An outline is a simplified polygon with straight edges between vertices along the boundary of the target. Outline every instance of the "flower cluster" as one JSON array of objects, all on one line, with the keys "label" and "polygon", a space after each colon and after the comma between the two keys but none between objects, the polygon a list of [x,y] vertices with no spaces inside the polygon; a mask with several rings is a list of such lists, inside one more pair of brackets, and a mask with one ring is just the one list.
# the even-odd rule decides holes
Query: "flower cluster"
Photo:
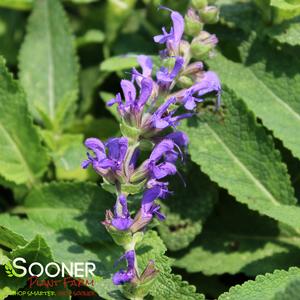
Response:
[{"label": "flower cluster", "polygon": [[[123,137],[112,138],[104,143],[96,138],[88,138],[85,142],[85,146],[92,152],[87,154],[88,158],[82,164],[83,169],[91,166],[103,179],[103,187],[117,195],[113,210],[107,210],[105,220],[102,222],[116,243],[124,248],[125,254],[119,259],[127,261],[127,270],[121,269],[112,277],[115,285],[130,285],[131,294],[125,296],[132,298],[137,296],[144,297],[148,292],[150,287],[158,272],[155,268],[155,262],[151,260],[141,274],[138,268],[135,250],[136,243],[140,241],[147,226],[155,216],[160,221],[165,219],[156,200],[166,198],[170,193],[167,180],[168,176],[178,173],[176,163],[184,159],[188,144],[188,138],[185,133],[178,131],[177,127],[181,120],[192,117],[197,109],[197,104],[203,102],[206,96],[212,94],[217,98],[216,105],[220,103],[221,86],[217,75],[210,71],[205,71],[202,61],[192,62],[194,49],[211,45],[209,52],[216,45],[217,39],[201,29],[190,43],[183,38],[185,24],[190,28],[192,24],[201,23],[200,18],[195,8],[190,9],[184,19],[178,12],[162,7],[169,11],[173,24],[169,31],[164,27],[161,34],[154,37],[156,43],[164,45],[165,49],[160,51],[161,65],[156,67],[150,57],[143,55],[137,57],[141,70],[133,69],[131,73],[131,80],[121,80],[121,92],[108,102],[109,106],[116,105],[121,118],[120,126]],[[143,193],[140,206],[135,215],[131,214],[128,208],[127,198],[131,194]],[[149,155],[142,161],[142,152]],[[144,285],[148,287],[145,291],[139,287]],[[207,10],[207,7],[203,7],[198,11]]]}]

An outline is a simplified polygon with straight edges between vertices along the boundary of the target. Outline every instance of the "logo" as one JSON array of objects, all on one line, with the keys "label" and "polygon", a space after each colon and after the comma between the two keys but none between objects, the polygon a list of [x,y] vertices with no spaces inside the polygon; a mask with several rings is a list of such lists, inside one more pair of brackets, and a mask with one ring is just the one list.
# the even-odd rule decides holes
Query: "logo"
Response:
[{"label": "logo", "polygon": [[[27,290],[17,290],[14,295],[21,296],[71,296],[76,296],[93,297],[97,295],[93,290],[93,288],[97,282],[103,280],[103,278],[94,274],[97,266],[91,262],[71,262],[68,264],[63,263],[59,264],[55,262],[49,262],[48,264],[44,265],[38,262],[33,262],[28,264],[25,258],[19,257],[16,258],[11,261],[6,257],[0,255],[0,265],[3,265],[5,272],[8,277],[15,278],[13,277],[19,278],[27,276]],[[88,286],[91,290],[81,289]],[[55,291],[50,289],[55,288]]]},{"label": "logo", "polygon": [[34,262],[30,264],[27,268],[24,265],[27,263],[25,258],[17,257],[11,263],[9,260],[5,262],[4,267],[5,267],[5,271],[8,277],[18,277],[18,278],[26,276],[35,277],[40,277],[46,275],[50,278],[54,278],[59,276],[63,277],[68,276],[76,278],[80,278],[97,277],[94,273],[96,267],[94,263],[90,262],[78,262],[66,264],[59,264],[55,262],[51,262],[46,265],[45,266],[38,262]]},{"label": "logo", "polygon": [[5,271],[8,277],[23,277],[23,276],[16,273],[10,262],[11,261],[7,261],[4,265],[5,269]]}]

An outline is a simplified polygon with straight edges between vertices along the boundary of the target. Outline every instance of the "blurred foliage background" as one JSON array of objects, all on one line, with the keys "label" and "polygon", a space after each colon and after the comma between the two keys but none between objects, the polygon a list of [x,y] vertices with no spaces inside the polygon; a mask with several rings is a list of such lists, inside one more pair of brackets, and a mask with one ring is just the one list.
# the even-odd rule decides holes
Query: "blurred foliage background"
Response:
[{"label": "blurred foliage background", "polygon": [[[54,15],[49,24],[42,24],[43,12],[38,12],[30,17],[34,0],[0,0],[0,55],[4,57],[8,68],[20,80],[27,95],[29,108],[34,118],[34,125],[50,158],[45,158],[38,152],[33,155],[33,160],[48,160],[32,178],[12,171],[12,175],[5,176],[6,169],[0,173],[0,208],[2,213],[9,212],[23,217],[29,214],[28,207],[39,207],[38,195],[31,195],[32,188],[44,184],[43,189],[57,181],[65,182],[64,193],[68,194],[68,182],[100,181],[93,173],[81,169],[80,163],[85,157],[84,138],[92,136],[104,139],[119,135],[118,113],[113,108],[107,109],[105,102],[112,98],[119,89],[120,79],[130,77],[130,68],[137,66],[136,54],[157,55],[158,47],[153,41],[153,36],[160,33],[161,27],[170,24],[168,11],[157,11],[160,4],[184,14],[190,4],[188,0],[173,1],[145,0],[70,0],[62,1],[66,16]],[[300,195],[300,143],[299,139],[300,91],[300,3],[296,0],[257,0],[253,1],[217,0],[212,3],[220,8],[220,20],[218,24],[207,26],[206,30],[217,35],[219,40],[218,52],[215,57],[206,61],[207,67],[219,73],[224,89],[224,100],[228,107],[223,111],[225,122],[219,116],[212,128],[224,138],[223,142],[246,166],[272,197],[280,202],[279,207],[295,205]],[[188,130],[194,145],[191,150],[192,161],[185,166],[184,175],[189,190],[184,190],[179,179],[172,182],[176,195],[162,205],[169,218],[156,229],[168,249],[168,256],[176,258],[172,269],[210,299],[214,299],[234,285],[239,284],[260,274],[299,265],[300,249],[299,235],[296,230],[300,225],[296,214],[281,215],[262,201],[262,205],[252,202],[249,195],[257,190],[240,174],[232,175],[230,170],[235,170],[234,160],[227,164],[222,161],[223,154],[212,147],[204,150],[210,153],[216,151],[215,160],[207,161],[206,156],[201,156],[202,139],[209,139],[203,131]],[[40,35],[44,26],[49,26],[48,31],[53,34],[52,47],[58,60],[54,64],[60,71],[56,78],[58,88],[56,97],[62,99],[53,118],[51,108],[39,101],[44,95],[44,86],[37,84],[47,70],[43,66],[45,49]],[[31,211],[31,219],[39,218]],[[231,123],[226,121],[226,116],[231,118]],[[99,214],[97,219],[102,220],[103,216]],[[228,176],[231,182],[224,180]]]}]

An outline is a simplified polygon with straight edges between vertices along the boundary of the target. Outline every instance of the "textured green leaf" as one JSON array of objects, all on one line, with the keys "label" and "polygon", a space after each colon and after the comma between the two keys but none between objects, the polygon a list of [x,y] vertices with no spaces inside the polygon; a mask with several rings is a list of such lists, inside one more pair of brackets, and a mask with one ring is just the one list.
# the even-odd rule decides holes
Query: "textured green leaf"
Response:
[{"label": "textured green leaf", "polygon": [[171,269],[169,265],[170,264],[169,259],[164,255],[166,248],[163,243],[159,238],[156,232],[150,230],[145,236],[141,245],[137,248],[138,262],[143,269],[152,258],[154,260],[156,265],[160,272],[158,277],[150,293],[155,299],[160,300],[164,299],[193,300],[204,300],[204,295],[196,293],[196,288],[190,285],[186,282],[181,280],[181,276],[177,275],[171,274]]},{"label": "textured green leaf", "polygon": [[167,216],[166,220],[158,226],[159,233],[169,250],[175,251],[187,247],[201,231],[203,224],[210,213],[211,212],[217,197],[217,194],[215,186],[202,172],[200,172],[197,166],[193,165],[187,170],[187,175],[183,175],[185,180],[186,188],[179,180],[170,183],[170,187],[174,192],[174,196],[170,196],[167,201],[163,201],[161,204],[163,213]]},{"label": "textured green leaf", "polygon": [[262,119],[264,125],[271,130],[277,138],[281,139],[286,147],[289,148],[296,157],[300,158],[300,140],[296,138],[300,130],[300,104],[298,97],[300,90],[300,86],[299,61],[295,58],[284,53],[269,47],[256,41],[251,48],[251,51],[247,60],[247,67],[229,60],[220,54],[214,59],[210,63],[211,68],[219,74],[222,84],[234,91],[237,96],[243,100],[256,116]]},{"label": "textured green leaf", "polygon": [[[288,271],[282,270],[276,270],[273,274],[260,275],[256,277],[255,281],[251,280],[244,283],[244,284],[233,287],[227,292],[221,295],[218,299],[221,300],[251,300],[256,299],[273,300],[279,293],[284,291],[285,289],[292,281],[300,279],[300,268],[292,267]],[[299,299],[298,297],[294,300]],[[294,299],[293,297],[289,299]]]},{"label": "textured green leaf", "polygon": [[286,167],[281,161],[280,153],[274,149],[274,143],[262,126],[257,124],[252,113],[248,111],[244,103],[236,98],[224,89],[223,102],[226,107],[223,117],[219,114],[206,112],[199,118],[187,123],[182,129],[190,136],[190,152],[192,160],[201,166],[202,171],[209,175],[211,179],[226,189],[240,202],[247,204],[249,208],[257,211],[289,225],[300,228],[300,208],[292,205],[296,202]]},{"label": "textured green leaf", "polygon": [[244,205],[238,203],[224,196],[217,206],[214,215],[210,217],[205,224],[203,232],[191,246],[188,252],[181,257],[174,260],[174,266],[183,268],[190,272],[201,272],[207,275],[230,273],[228,274],[244,273],[250,276],[271,272],[275,269],[286,269],[292,266],[299,264],[300,244],[300,236],[291,230],[279,224],[275,221],[250,210]]},{"label": "textured green leaf", "polygon": [[[260,20],[260,15],[255,13],[256,8],[252,1],[245,1],[241,2],[240,0],[216,0],[216,4],[220,9],[220,23],[227,26],[231,28],[240,28],[246,31],[252,30],[254,25],[258,26],[257,25]],[[231,31],[231,34],[226,35],[226,38],[230,38],[233,34]]]},{"label": "textured green leaf", "polygon": [[117,56],[109,58],[103,61],[100,66],[100,70],[103,71],[113,72],[118,71],[129,69],[133,68],[138,66],[138,61],[137,63],[136,55],[132,56]]},{"label": "textured green leaf", "polygon": [[299,300],[300,298],[300,278],[297,278],[289,283],[286,287],[284,291],[277,292],[274,298],[274,300],[291,300],[291,299],[295,300]]},{"label": "textured green leaf", "polygon": [[1,150],[0,165],[0,175],[5,179],[18,184],[27,183],[31,184],[44,173],[48,164],[48,158],[45,150],[41,145],[36,129],[34,127],[28,111],[25,96],[17,83],[8,72],[2,58],[0,58],[0,146]]},{"label": "textured green leaf", "polygon": [[95,184],[89,183],[69,183],[65,182],[57,183],[53,182],[34,189],[25,200],[26,212],[31,220],[40,223],[57,231],[67,232],[80,242],[89,241],[101,241],[110,239],[104,227],[100,222],[104,219],[106,209],[112,208],[114,204],[114,198]]},{"label": "textured green leaf", "polygon": [[53,259],[51,251],[45,240],[41,235],[37,234],[32,240],[25,245],[17,248],[13,250],[10,254],[10,258],[22,257],[26,259],[26,261],[31,262],[39,262],[44,265],[52,261],[53,261]]},{"label": "textured green leaf", "polygon": [[58,0],[39,0],[35,2],[33,11],[28,23],[27,34],[20,53],[20,78],[28,97],[28,102],[33,112],[43,120],[46,126],[51,127],[62,125],[70,118],[75,110],[75,103],[77,96],[78,84],[77,79],[78,67],[77,60],[74,49],[73,39],[69,29],[69,25],[64,11],[62,6]]},{"label": "textured green leaf", "polygon": [[276,40],[277,42],[287,44],[294,46],[299,46],[300,44],[300,19],[299,17],[288,21],[286,21],[276,26],[274,26],[267,31],[268,35],[272,38]]}]

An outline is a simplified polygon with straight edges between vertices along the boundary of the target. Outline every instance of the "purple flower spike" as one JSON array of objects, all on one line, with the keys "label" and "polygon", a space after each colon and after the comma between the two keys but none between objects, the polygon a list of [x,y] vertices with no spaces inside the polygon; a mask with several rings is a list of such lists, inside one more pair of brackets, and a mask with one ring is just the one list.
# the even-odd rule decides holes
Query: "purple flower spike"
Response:
[{"label": "purple flower spike", "polygon": [[191,110],[195,108],[196,107],[196,103],[204,101],[204,99],[203,98],[199,98],[192,96],[195,94],[200,97],[205,95],[211,92],[215,92],[217,96],[217,106],[221,105],[220,104],[221,92],[221,86],[220,81],[218,77],[215,72],[210,71],[206,71],[203,78],[199,83],[197,83],[187,90],[183,98],[183,102],[186,109]]},{"label": "purple flower spike", "polygon": [[174,66],[173,70],[169,73],[167,68],[163,67],[158,71],[156,75],[159,86],[160,86],[165,89],[168,89],[170,85],[175,78],[178,74],[182,68],[184,61],[182,57],[176,57],[175,65]]},{"label": "purple flower spike", "polygon": [[122,269],[113,275],[113,283],[116,285],[122,285],[126,283],[131,281],[136,275],[135,266],[134,264],[135,260],[135,254],[134,250],[129,250],[131,251],[128,251],[119,259],[117,263],[118,263],[122,260],[126,259],[127,263],[127,270]]},{"label": "purple flower spike", "polygon": [[179,47],[180,43],[184,30],[184,20],[180,13],[176,12],[164,7],[160,7],[162,8],[171,11],[171,17],[173,25],[171,28],[169,34],[164,27],[162,28],[163,34],[155,36],[154,37],[154,41],[157,43],[162,44],[166,43],[167,47],[170,53],[177,54],[179,53]]}]

